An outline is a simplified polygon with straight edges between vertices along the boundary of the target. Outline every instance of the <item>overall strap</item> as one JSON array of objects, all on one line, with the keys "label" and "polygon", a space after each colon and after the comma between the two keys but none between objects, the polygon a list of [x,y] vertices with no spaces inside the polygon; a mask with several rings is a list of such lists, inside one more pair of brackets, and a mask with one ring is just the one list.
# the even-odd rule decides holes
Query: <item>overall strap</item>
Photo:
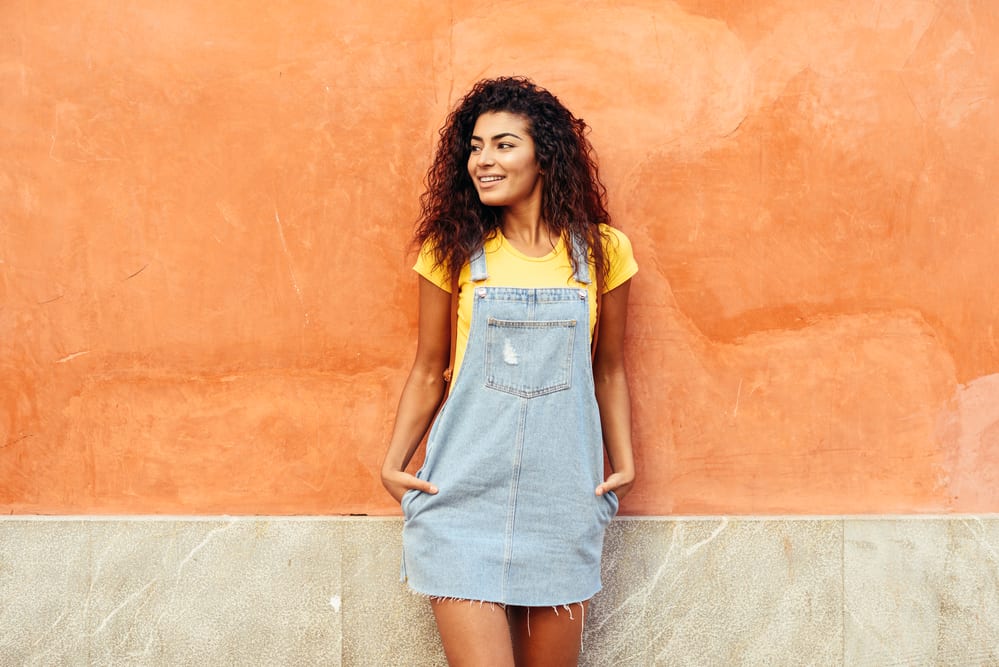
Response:
[{"label": "overall strap", "polygon": [[590,278],[588,248],[584,240],[578,235],[573,235],[572,244],[573,257],[576,265],[576,269],[574,277],[576,281],[587,285],[591,282]]},{"label": "overall strap", "polygon": [[488,275],[484,251],[481,246],[471,255],[470,262],[471,281],[476,282],[480,282],[487,279]]},{"label": "overall strap", "polygon": [[[460,285],[460,271],[451,276],[451,307],[450,330],[450,354],[448,366],[443,375],[445,382],[450,382],[452,378],[456,359],[457,331]],[[471,255],[470,261],[471,281],[476,282],[484,281],[488,276],[483,248],[481,247]]]}]

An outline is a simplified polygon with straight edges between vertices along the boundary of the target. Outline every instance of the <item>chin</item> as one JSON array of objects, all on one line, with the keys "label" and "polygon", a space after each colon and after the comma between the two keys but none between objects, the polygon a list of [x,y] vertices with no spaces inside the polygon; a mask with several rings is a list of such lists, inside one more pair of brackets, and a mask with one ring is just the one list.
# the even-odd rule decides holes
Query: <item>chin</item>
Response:
[{"label": "chin", "polygon": [[497,197],[493,195],[480,193],[479,198],[481,203],[486,206],[497,207],[505,206],[505,202],[502,197]]}]

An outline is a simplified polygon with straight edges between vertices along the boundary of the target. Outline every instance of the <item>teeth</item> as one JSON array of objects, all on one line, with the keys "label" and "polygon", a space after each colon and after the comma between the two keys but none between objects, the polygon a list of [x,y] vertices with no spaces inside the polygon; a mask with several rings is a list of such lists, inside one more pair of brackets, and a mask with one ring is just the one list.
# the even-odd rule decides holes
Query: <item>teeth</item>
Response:
[{"label": "teeth", "polygon": [[481,177],[480,180],[482,182],[492,182],[497,181],[502,179],[502,177],[500,176],[487,176],[485,177]]}]

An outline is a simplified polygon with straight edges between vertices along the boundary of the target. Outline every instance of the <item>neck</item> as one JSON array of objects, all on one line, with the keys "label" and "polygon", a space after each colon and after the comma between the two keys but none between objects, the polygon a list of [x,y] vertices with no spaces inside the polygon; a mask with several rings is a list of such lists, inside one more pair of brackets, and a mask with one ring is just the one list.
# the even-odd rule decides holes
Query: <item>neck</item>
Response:
[{"label": "neck", "polygon": [[528,211],[517,211],[508,209],[504,214],[501,231],[508,242],[521,252],[529,256],[542,257],[550,253],[557,243],[557,236],[553,236],[549,227],[540,216],[540,210]]},{"label": "neck", "polygon": [[516,238],[533,239],[547,235],[547,226],[542,219],[540,189],[536,188],[530,197],[511,206],[504,207],[502,217],[502,231],[507,238],[516,237]]},{"label": "neck", "polygon": [[534,241],[548,235],[548,227],[539,216],[519,216],[508,212],[503,216],[502,228],[502,232],[508,239],[513,238],[525,241]]}]

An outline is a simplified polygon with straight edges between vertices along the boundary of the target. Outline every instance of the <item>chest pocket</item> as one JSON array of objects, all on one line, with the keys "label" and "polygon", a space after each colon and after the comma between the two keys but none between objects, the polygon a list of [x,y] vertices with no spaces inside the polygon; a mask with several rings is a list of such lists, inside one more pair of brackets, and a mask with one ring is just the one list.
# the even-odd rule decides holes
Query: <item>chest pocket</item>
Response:
[{"label": "chest pocket", "polygon": [[487,322],[485,368],[485,383],[487,387],[525,398],[532,398],[568,389],[571,385],[573,345],[577,320],[529,321],[503,320],[490,317]]}]

